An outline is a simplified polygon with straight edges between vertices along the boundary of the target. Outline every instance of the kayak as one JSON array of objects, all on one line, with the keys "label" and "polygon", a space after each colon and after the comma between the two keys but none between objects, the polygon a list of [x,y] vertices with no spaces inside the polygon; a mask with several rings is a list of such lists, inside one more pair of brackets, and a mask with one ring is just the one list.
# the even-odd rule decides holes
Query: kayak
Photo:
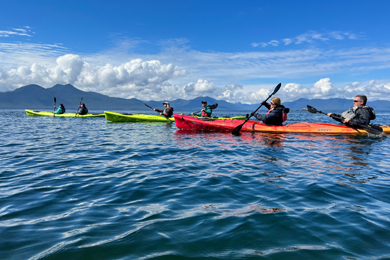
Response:
[{"label": "kayak", "polygon": [[[242,132],[263,132],[286,133],[304,133],[327,134],[367,134],[366,131],[347,126],[324,123],[311,123],[305,122],[288,124],[281,126],[276,126],[266,125],[258,121],[248,120],[241,129]],[[185,130],[212,131],[232,132],[234,128],[243,123],[243,120],[229,119],[202,119],[189,116],[174,114],[175,122],[178,129]],[[383,128],[383,132],[390,133],[390,126],[380,126]]]},{"label": "kayak", "polygon": [[26,114],[29,116],[37,116],[60,117],[104,117],[104,114],[92,114],[80,115],[75,113],[71,113],[55,114],[54,116],[54,112],[44,111],[37,111],[26,109],[25,110]]},{"label": "kayak", "polygon": [[164,116],[155,115],[139,114],[125,114],[114,112],[104,111],[105,118],[109,121],[116,122],[166,122],[174,122],[174,118],[167,118]]},{"label": "kayak", "polygon": [[[174,122],[176,118],[167,118],[163,116],[158,115],[136,114],[126,114],[114,112],[104,111],[105,116],[108,121],[117,122]],[[205,118],[212,119],[216,119],[221,118],[219,119],[228,118],[226,117],[203,117]],[[240,116],[238,117],[231,117],[237,119],[245,120],[247,118],[244,116]]]}]

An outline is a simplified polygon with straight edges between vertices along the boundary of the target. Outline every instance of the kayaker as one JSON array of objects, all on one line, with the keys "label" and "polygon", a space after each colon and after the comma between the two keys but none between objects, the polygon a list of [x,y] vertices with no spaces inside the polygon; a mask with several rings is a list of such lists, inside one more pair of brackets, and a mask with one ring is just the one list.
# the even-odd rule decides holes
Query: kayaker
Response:
[{"label": "kayaker", "polygon": [[354,98],[353,102],[354,106],[349,109],[345,111],[340,115],[332,113],[328,113],[327,115],[337,121],[342,123],[347,124],[350,122],[356,124],[363,125],[367,125],[371,122],[370,121],[375,119],[376,117],[374,109],[366,105],[367,101],[367,97],[364,95],[358,95]]},{"label": "kayaker", "polygon": [[281,103],[281,102],[280,98],[274,96],[269,104],[265,101],[264,100],[261,104],[265,106],[268,110],[266,114],[260,114],[253,112],[252,111],[251,116],[254,116],[265,124],[270,125],[282,125],[285,120],[286,122],[287,118],[287,114],[290,110],[289,108],[285,108]]},{"label": "kayaker", "polygon": [[82,115],[86,115],[88,112],[88,110],[84,103],[81,103],[78,107],[78,114]]},{"label": "kayaker", "polygon": [[207,101],[201,101],[202,106],[203,106],[202,110],[198,113],[191,113],[192,115],[204,117],[211,117],[212,111],[211,106],[207,105]]},{"label": "kayaker", "polygon": [[163,106],[165,107],[164,110],[154,109],[152,110],[159,112],[161,116],[162,115],[168,118],[172,116],[173,115],[173,111],[174,111],[173,107],[171,107],[169,102],[165,102],[161,104],[165,105]]},{"label": "kayaker", "polygon": [[65,113],[66,109],[65,111],[65,108],[63,104],[60,104],[59,107],[54,106],[54,108],[57,110],[53,113],[57,114],[61,114]]}]

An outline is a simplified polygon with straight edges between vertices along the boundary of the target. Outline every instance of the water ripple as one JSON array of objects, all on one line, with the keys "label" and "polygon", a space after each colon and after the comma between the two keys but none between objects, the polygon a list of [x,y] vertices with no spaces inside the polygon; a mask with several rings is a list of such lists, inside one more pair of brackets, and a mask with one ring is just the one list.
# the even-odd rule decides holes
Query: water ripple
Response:
[{"label": "water ripple", "polygon": [[[389,139],[332,135],[244,133],[239,137],[226,133],[206,133],[178,130],[173,124],[107,123],[104,118],[43,118],[27,117],[23,111],[5,111],[0,117],[0,123],[3,127],[0,136],[0,229],[3,238],[0,243],[0,259],[270,259],[385,259],[390,257],[390,198],[388,194],[390,179]],[[322,117],[312,117],[299,111],[292,111],[291,120],[329,120]],[[390,114],[381,114],[382,123],[390,121]]]}]

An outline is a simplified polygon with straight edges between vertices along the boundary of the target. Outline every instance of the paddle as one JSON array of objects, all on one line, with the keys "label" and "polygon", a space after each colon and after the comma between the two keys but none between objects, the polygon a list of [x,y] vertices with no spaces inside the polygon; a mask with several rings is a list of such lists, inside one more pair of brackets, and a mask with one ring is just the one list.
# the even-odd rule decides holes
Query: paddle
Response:
[{"label": "paddle", "polygon": [[56,101],[56,97],[54,97],[54,110],[53,117],[55,117]]},{"label": "paddle", "polygon": [[[240,135],[240,131],[245,123],[247,122],[252,115],[252,112],[251,115],[247,116],[246,120],[244,122],[233,129],[232,134],[237,136]],[[271,95],[263,102],[262,103],[254,112],[255,113],[260,109],[263,103],[267,101],[270,97],[276,93],[277,93],[281,86],[281,83],[279,83],[275,88]]]},{"label": "paddle", "polygon": [[81,105],[83,98],[82,96],[79,106],[75,115],[75,117],[78,115],[79,109]]},{"label": "paddle", "polygon": [[[142,102],[144,105],[148,107],[154,111],[154,108],[153,108],[150,106]],[[164,116],[168,122],[172,123],[172,121],[168,118],[165,116]],[[155,112],[159,113],[160,112],[156,111]]]},{"label": "paddle", "polygon": [[[380,135],[383,133],[383,129],[382,128],[378,126],[374,126],[368,125],[367,126],[353,123],[353,122],[346,123],[358,129],[360,129],[364,130],[369,133],[375,135]],[[311,106],[307,105],[308,111],[311,113],[318,113],[327,115],[327,113],[322,112]],[[335,115],[331,115],[331,117],[337,119],[341,119],[340,117]]]}]

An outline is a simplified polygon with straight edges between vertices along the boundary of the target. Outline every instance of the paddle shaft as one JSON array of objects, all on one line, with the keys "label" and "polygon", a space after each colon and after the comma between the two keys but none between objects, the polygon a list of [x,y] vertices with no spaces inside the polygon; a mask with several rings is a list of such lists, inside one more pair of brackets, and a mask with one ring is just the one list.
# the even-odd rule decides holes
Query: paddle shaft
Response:
[{"label": "paddle shaft", "polygon": [[56,97],[54,97],[54,110],[53,117],[55,117],[56,103]]},{"label": "paddle shaft", "polygon": [[251,115],[247,116],[246,120],[241,124],[234,128],[232,132],[233,135],[239,135],[240,130],[241,130],[245,123],[249,120],[252,115],[252,114],[256,113],[262,106],[264,102],[265,102],[280,89],[281,85],[281,83],[279,83],[275,88],[275,89],[267,99],[263,101],[259,107],[253,112],[255,113],[251,113]]},{"label": "paddle shaft", "polygon": [[83,98],[84,97],[82,97],[78,108],[76,112],[75,117],[77,116],[82,102]]}]

